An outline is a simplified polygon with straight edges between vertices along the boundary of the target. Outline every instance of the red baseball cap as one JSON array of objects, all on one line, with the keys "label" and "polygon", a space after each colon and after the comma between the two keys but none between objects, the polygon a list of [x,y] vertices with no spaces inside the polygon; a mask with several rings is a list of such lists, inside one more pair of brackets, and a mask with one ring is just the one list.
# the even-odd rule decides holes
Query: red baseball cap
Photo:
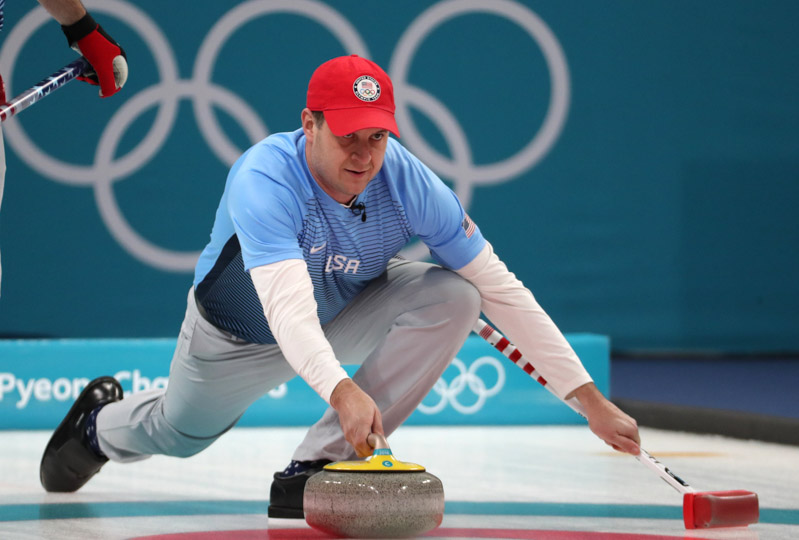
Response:
[{"label": "red baseball cap", "polygon": [[365,128],[385,128],[399,137],[399,132],[394,116],[395,108],[392,83],[389,77],[378,65],[371,61],[355,55],[334,58],[320,65],[313,73],[308,88],[306,106],[313,111],[323,111],[331,132],[337,136],[343,136]]}]

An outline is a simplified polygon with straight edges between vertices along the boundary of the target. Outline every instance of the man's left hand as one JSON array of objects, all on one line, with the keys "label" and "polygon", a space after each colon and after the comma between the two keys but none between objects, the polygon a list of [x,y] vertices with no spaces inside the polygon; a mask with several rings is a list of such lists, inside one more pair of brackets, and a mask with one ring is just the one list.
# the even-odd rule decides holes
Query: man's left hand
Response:
[{"label": "man's left hand", "polygon": [[603,396],[592,382],[575,389],[573,395],[578,399],[585,409],[591,431],[615,450],[636,455],[640,454],[640,436],[636,421]]}]

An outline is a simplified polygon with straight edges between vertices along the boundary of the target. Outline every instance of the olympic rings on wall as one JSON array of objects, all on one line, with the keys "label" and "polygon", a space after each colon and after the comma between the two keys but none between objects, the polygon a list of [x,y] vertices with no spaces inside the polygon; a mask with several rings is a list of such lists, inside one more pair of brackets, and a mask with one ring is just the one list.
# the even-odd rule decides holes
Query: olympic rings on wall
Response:
[{"label": "olympic rings on wall", "polygon": [[[395,87],[397,121],[406,146],[437,173],[451,180],[464,208],[469,209],[474,187],[505,182],[530,170],[552,149],[564,126],[570,102],[570,81],[566,58],[556,37],[538,14],[514,0],[442,0],[419,14],[401,34],[387,68]],[[270,130],[251,105],[234,93],[210,80],[220,50],[240,27],[260,17],[286,12],[307,18],[327,29],[342,45],[346,53],[371,57],[365,42],[350,21],[330,5],[318,0],[250,0],[235,5],[210,28],[197,52],[192,78],[180,80],[175,55],[166,35],[145,12],[126,0],[86,0],[85,5],[94,12],[106,13],[133,28],[155,59],[159,82],[124,100],[103,130],[91,166],[65,162],[44,152],[29,138],[17,117],[4,122],[6,142],[30,168],[50,180],[78,187],[92,187],[101,218],[116,241],[135,258],[156,269],[173,272],[192,272],[199,251],[176,251],[157,246],[135,231],[123,214],[113,192],[114,183],[135,175],[152,160],[174,129],[180,99],[190,99],[200,132],[212,152],[207,153],[229,167],[246,148],[239,148],[226,136],[211,109],[216,105],[238,123],[252,144],[268,135]],[[475,165],[468,137],[458,120],[439,98],[408,81],[408,73],[422,41],[445,23],[471,13],[503,17],[522,28],[540,49],[550,75],[550,101],[541,125],[519,153],[494,163]],[[20,51],[41,26],[52,19],[38,6],[16,23],[3,43],[0,64],[8,88],[12,89],[12,76]],[[116,156],[120,141],[131,125],[144,111],[157,106],[157,115],[148,133],[127,154]],[[453,156],[441,155],[417,130],[410,113],[411,107],[427,116],[443,136]],[[416,259],[425,256],[428,248],[418,243],[405,250],[402,255]]]},{"label": "olympic rings on wall", "polygon": [[[443,375],[437,381],[428,395],[438,395],[439,401],[433,405],[427,405],[424,401],[416,409],[424,414],[431,415],[439,413],[449,404],[458,412],[465,415],[473,414],[481,410],[488,398],[497,394],[505,385],[505,371],[501,362],[490,356],[484,356],[477,359],[467,368],[461,360],[456,357],[450,364],[458,370],[458,374],[448,383]],[[484,366],[488,366],[496,372],[496,381],[489,389],[484,381],[478,374],[478,370]],[[461,399],[472,401],[472,403],[463,403]]]}]

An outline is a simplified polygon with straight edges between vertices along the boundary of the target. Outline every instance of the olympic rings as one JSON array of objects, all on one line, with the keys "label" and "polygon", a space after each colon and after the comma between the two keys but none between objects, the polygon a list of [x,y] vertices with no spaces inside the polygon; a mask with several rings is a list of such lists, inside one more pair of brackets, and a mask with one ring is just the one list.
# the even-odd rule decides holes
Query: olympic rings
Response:
[{"label": "olympic rings", "polygon": [[[436,4],[423,13],[413,22],[400,39],[390,64],[389,73],[396,88],[397,120],[402,126],[404,140],[423,162],[427,163],[432,169],[453,179],[468,178],[474,183],[491,184],[501,182],[516,176],[536,164],[550,148],[560,133],[564,124],[569,100],[569,77],[564,54],[556,38],[546,25],[535,13],[511,0],[495,0],[488,2],[477,0],[447,0]],[[473,12],[484,12],[502,16],[520,25],[540,45],[551,74],[551,90],[550,107],[540,131],[518,155],[508,159],[499,164],[476,166],[470,162],[468,148],[462,148],[465,139],[462,130],[454,131],[458,124],[450,122],[440,126],[458,159],[451,161],[437,153],[433,148],[428,146],[413,124],[408,108],[411,101],[425,103],[428,110],[435,102],[435,98],[418,87],[408,100],[407,76],[411,59],[422,40],[434,29],[453,18]]]},{"label": "olympic rings", "polygon": [[[505,373],[503,365],[496,358],[489,356],[483,356],[474,361],[467,369],[465,365],[460,359],[456,358],[450,363],[460,372],[448,384],[443,375],[437,381],[428,395],[437,394],[441,399],[434,405],[426,405],[424,402],[417,407],[418,411],[424,414],[431,415],[439,413],[449,404],[458,412],[465,415],[473,414],[481,410],[488,398],[495,395],[505,386]],[[477,375],[477,371],[484,366],[489,366],[496,371],[497,379],[493,386],[487,389],[485,382]],[[459,396],[465,392],[477,396],[473,404],[467,406],[459,401]]]},{"label": "olympic rings", "polygon": [[[535,12],[513,0],[440,0],[417,16],[399,38],[387,70],[395,85],[396,115],[405,145],[440,175],[454,181],[454,190],[467,210],[470,206],[474,186],[505,182],[531,169],[550,151],[563,129],[570,102],[570,82],[566,59],[554,34]],[[45,178],[75,186],[92,186],[101,218],[116,241],[134,257],[153,268],[174,272],[191,272],[200,251],[174,251],[155,245],[136,232],[124,217],[113,193],[113,183],[135,175],[153,159],[173,131],[180,99],[190,99],[202,136],[217,159],[229,167],[246,148],[238,148],[224,133],[211,108],[216,105],[237,121],[252,144],[270,134],[266,125],[249,104],[229,90],[211,82],[211,74],[223,45],[240,27],[260,17],[284,12],[302,16],[326,28],[342,45],[348,54],[372,56],[356,28],[330,5],[318,0],[250,0],[235,5],[213,25],[200,45],[191,79],[179,79],[176,59],[166,36],[147,14],[126,0],[85,0],[86,7],[121,20],[134,29],[154,57],[160,82],[126,99],[105,126],[91,165],[68,163],[45,153],[28,136],[16,116],[5,122],[6,142],[29,167]],[[550,102],[542,124],[529,143],[515,155],[492,164],[475,165],[466,132],[444,103],[423,89],[407,82],[410,66],[422,41],[446,22],[474,12],[503,17],[520,26],[541,49],[550,75]],[[14,25],[0,52],[0,70],[5,74],[7,88],[11,89],[14,66],[24,44],[51,17],[39,6]],[[124,155],[114,156],[120,142],[127,129],[141,113],[153,106],[159,107],[152,127],[139,143]],[[410,106],[429,117],[448,145],[452,158],[440,154],[420,135],[410,115]],[[402,252],[408,258],[422,258],[427,248],[418,243]]]}]

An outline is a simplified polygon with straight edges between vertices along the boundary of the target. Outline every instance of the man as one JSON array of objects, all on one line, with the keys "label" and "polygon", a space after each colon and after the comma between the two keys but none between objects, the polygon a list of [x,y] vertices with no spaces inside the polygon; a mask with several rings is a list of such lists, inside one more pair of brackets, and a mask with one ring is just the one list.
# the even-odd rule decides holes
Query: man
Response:
[{"label": "man", "polygon": [[[435,174],[388,135],[398,135],[391,80],[378,65],[354,55],[336,58],[321,65],[311,77],[299,131],[272,135],[249,149],[231,168],[208,245],[199,259],[166,390],[142,393],[123,399],[119,383],[108,377],[93,381],[79,398],[45,450],[41,471],[43,487],[52,491],[75,491],[109,459],[131,462],[157,453],[186,457],[202,450],[233,426],[250,404],[273,388],[299,374],[330,406],[301,443],[286,470],[275,474],[270,497],[270,517],[303,517],[302,494],[307,478],[328,462],[369,455],[368,433],[390,434],[414,411],[458,351],[482,310],[524,350],[561,396],[575,395],[586,408],[592,431],[618,450],[637,454],[639,438],[635,422],[601,396],[567,342],[530,293],[500,261],[453,194]],[[440,265],[407,261],[394,257],[413,235],[425,242]],[[351,379],[341,367],[340,361],[362,365]]]},{"label": "man", "polygon": [[[100,97],[108,97],[116,93],[126,82],[128,71],[125,53],[111,37],[99,26],[85,9],[80,0],[39,0],[39,2],[61,26],[70,47],[86,58],[92,66],[92,70],[81,75],[78,79],[100,86]],[[6,167],[2,133],[0,128],[0,205],[2,200]],[[0,75],[0,102],[6,103],[5,89]],[[3,11],[5,0],[0,0],[0,30],[4,22]],[[0,265],[0,283],[2,276],[2,269]]]}]

